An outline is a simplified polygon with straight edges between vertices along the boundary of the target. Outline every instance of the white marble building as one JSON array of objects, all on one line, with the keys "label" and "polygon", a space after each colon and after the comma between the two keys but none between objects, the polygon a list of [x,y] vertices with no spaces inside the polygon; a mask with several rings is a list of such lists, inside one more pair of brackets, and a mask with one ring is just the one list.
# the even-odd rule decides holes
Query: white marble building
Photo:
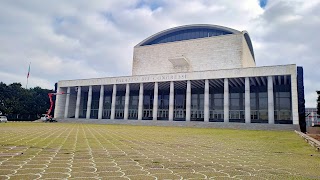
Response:
[{"label": "white marble building", "polygon": [[214,25],[186,25],[165,30],[149,37],[134,47],[132,76],[112,77],[90,79],[62,80],[58,82],[57,92],[67,92],[67,94],[57,96],[54,116],[59,119],[85,118],[89,119],[111,119],[169,121],[191,121],[220,122],[287,124],[299,124],[298,116],[297,65],[287,65],[256,67],[252,43],[247,32]]}]

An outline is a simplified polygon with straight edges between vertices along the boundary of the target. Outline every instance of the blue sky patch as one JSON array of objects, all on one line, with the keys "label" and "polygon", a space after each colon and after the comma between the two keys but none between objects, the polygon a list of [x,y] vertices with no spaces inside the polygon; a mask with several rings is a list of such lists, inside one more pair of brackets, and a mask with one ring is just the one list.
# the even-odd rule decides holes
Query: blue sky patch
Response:
[{"label": "blue sky patch", "polygon": [[142,6],[146,6],[148,7],[153,11],[162,6],[162,2],[160,1],[153,1],[147,0],[143,0],[138,2],[136,7],[139,8],[144,7]]},{"label": "blue sky patch", "polygon": [[260,7],[265,8],[265,7],[267,4],[268,0],[259,0]]}]

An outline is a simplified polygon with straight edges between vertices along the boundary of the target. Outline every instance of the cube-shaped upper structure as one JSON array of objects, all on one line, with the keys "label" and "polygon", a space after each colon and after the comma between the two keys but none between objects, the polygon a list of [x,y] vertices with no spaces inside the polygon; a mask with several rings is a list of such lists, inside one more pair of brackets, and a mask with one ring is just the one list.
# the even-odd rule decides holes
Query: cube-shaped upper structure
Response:
[{"label": "cube-shaped upper structure", "polygon": [[165,30],[151,36],[141,42],[134,47],[133,64],[132,75],[139,75],[171,73],[200,71],[251,67],[255,67],[255,59],[252,44],[249,36],[246,31],[238,31],[230,28],[214,25],[198,24],[196,25],[191,25],[181,26]]}]

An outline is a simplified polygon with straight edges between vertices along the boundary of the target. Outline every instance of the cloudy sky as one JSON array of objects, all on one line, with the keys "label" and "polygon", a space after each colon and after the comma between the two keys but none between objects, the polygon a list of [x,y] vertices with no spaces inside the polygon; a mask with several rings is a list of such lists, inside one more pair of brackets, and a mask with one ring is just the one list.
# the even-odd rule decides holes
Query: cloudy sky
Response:
[{"label": "cloudy sky", "polygon": [[60,80],[130,75],[132,66],[133,46],[154,33],[176,26],[190,24],[213,24],[230,27],[239,30],[247,30],[251,36],[255,52],[257,66],[288,64],[296,64],[304,67],[306,102],[306,107],[316,107],[316,90],[320,90],[320,43],[320,37],[318,33],[320,26],[320,0],[243,0],[239,1],[231,0],[89,0],[57,0],[53,1],[45,0],[1,0],[0,5],[0,80],[8,84],[14,82],[20,82],[25,86],[29,62],[31,62],[31,70],[29,80],[29,87],[39,86],[45,88],[53,89],[54,83]]}]

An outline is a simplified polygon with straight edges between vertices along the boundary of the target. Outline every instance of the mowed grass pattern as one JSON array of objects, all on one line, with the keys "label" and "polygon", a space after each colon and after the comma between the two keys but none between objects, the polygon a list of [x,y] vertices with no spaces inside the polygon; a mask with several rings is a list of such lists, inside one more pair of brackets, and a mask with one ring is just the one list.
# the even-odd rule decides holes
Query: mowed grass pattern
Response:
[{"label": "mowed grass pattern", "polygon": [[259,131],[171,127],[158,127],[114,125],[69,124],[57,123],[7,123],[0,125],[0,179],[119,179],[316,179],[320,178],[320,155],[297,135],[293,132],[283,131]]}]

